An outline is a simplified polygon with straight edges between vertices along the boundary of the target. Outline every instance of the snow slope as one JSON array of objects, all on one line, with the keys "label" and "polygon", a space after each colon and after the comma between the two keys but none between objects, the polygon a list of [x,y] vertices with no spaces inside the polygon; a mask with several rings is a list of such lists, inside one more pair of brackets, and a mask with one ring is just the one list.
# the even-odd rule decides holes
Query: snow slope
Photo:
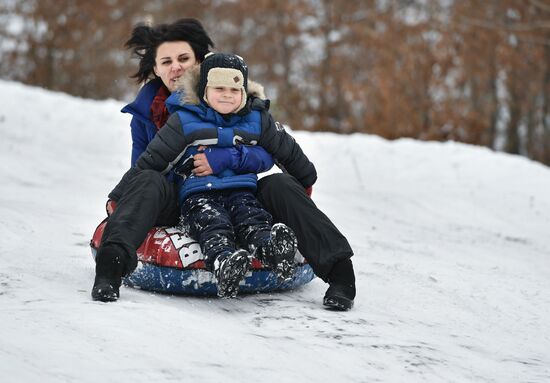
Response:
[{"label": "snow slope", "polygon": [[320,177],[314,188],[314,200],[348,237],[354,249],[358,292],[355,309],[346,313],[325,311],[320,304],[326,285],[318,279],[293,292],[251,295],[232,300],[170,296],[123,288],[120,301],[109,305],[90,300],[94,271],[88,243],[95,226],[103,218],[105,196],[129,165],[129,117],[118,112],[123,104],[113,101],[89,101],[8,82],[0,82],[0,382],[171,382],[175,381],[218,382],[243,382],[259,379],[264,382],[550,382],[550,169],[521,157],[495,153],[486,149],[454,143],[428,143],[409,140],[387,141],[373,136],[293,133],[317,167]]}]

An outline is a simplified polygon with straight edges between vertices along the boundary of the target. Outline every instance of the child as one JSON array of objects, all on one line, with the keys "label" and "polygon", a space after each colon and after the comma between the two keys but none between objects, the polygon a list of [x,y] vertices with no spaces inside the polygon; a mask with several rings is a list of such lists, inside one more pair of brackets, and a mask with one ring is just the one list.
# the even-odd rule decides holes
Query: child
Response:
[{"label": "child", "polygon": [[[214,163],[210,164],[215,174],[203,176],[197,168],[183,181],[180,192],[182,216],[185,224],[189,226],[191,236],[198,239],[205,257],[205,263],[214,273],[218,286],[218,296],[223,297],[235,297],[238,291],[238,285],[249,269],[251,254],[245,249],[237,250],[237,243],[274,268],[279,279],[286,280],[292,278],[294,258],[298,243],[292,230],[283,224],[272,225],[272,217],[259,203],[253,193],[256,187],[256,173],[268,170],[272,167],[273,162],[270,156],[267,160],[261,161],[248,172],[236,172]],[[199,81],[196,90],[202,97],[203,105],[184,104],[180,117],[182,125],[192,129],[196,126],[198,130],[209,129],[209,125],[215,128],[222,119],[225,123],[218,127],[218,145],[222,146],[223,135],[231,134],[231,144],[236,143],[236,130],[251,131],[260,128],[259,121],[255,124],[248,117],[250,111],[240,113],[247,104],[247,68],[240,56],[224,54],[209,54],[201,65]],[[183,155],[184,159],[203,151],[207,158],[214,148],[195,145],[187,148]],[[185,91],[187,99],[191,101],[195,89],[190,86]],[[236,144],[237,148],[243,150],[242,145]]]}]

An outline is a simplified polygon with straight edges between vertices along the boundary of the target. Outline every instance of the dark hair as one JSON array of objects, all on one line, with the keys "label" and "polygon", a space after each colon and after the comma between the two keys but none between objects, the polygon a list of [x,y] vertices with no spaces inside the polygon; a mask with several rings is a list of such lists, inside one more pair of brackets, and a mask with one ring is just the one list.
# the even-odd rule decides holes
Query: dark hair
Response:
[{"label": "dark hair", "polygon": [[184,41],[189,43],[195,55],[197,61],[202,62],[206,54],[210,51],[209,47],[214,47],[214,43],[210,38],[199,21],[192,18],[184,18],[169,24],[161,24],[154,26],[149,26],[145,24],[137,24],[132,31],[130,39],[125,43],[125,47],[131,50],[139,59],[139,67],[137,72],[129,77],[136,78],[138,83],[144,82],[150,78],[154,71],[156,53],[158,46],[165,42]]}]

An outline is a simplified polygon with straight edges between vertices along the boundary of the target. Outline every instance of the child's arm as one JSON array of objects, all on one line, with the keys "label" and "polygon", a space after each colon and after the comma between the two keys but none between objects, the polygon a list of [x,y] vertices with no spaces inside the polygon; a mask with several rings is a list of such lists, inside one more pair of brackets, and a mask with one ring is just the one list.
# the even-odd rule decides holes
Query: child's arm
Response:
[{"label": "child's arm", "polygon": [[227,169],[231,169],[239,173],[260,173],[269,170],[274,164],[272,156],[263,148],[259,146],[241,145],[227,148],[211,147],[205,148],[204,153],[212,170],[212,174],[218,174]]},{"label": "child's arm", "polygon": [[274,164],[274,159],[263,147],[255,145],[239,145],[234,148],[240,152],[239,162],[232,167],[232,169],[238,172],[244,172],[242,173],[250,172],[258,174],[270,170]]}]

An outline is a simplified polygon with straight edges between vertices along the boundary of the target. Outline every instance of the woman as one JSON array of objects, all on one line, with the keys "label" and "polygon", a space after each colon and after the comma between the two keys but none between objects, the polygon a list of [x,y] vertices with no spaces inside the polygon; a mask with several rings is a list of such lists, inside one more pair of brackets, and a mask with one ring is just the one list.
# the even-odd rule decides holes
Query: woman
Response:
[{"label": "woman", "polygon": [[[170,24],[163,24],[152,27],[141,25],[135,27],[131,37],[126,44],[140,59],[138,71],[133,76],[139,83],[146,82],[133,102],[121,110],[132,115],[132,166],[162,126],[166,123],[169,115],[164,102],[175,88],[176,80],[190,67],[201,62],[214,44],[200,23],[193,19],[182,19]],[[137,265],[136,257],[132,256],[143,241],[148,231],[155,225],[173,226],[178,222],[180,213],[173,175],[161,176],[158,172],[146,170],[138,173],[126,186],[122,195],[111,194],[106,208],[110,215],[96,258],[96,274],[92,294],[94,300],[113,301],[118,299],[121,277],[132,272]],[[285,223],[295,231],[300,252],[308,261],[316,275],[330,284],[324,298],[324,305],[335,309],[346,310],[352,308],[355,295],[355,278],[350,257],[354,254],[346,239],[323,213],[317,208],[304,189],[303,185],[289,174],[276,174],[261,179],[258,183],[257,196],[267,210],[272,213],[275,222]],[[199,175],[211,174],[211,165],[227,155],[217,151],[218,156],[211,156],[201,153],[194,156],[194,172]],[[263,148],[253,148],[261,158]]]}]

